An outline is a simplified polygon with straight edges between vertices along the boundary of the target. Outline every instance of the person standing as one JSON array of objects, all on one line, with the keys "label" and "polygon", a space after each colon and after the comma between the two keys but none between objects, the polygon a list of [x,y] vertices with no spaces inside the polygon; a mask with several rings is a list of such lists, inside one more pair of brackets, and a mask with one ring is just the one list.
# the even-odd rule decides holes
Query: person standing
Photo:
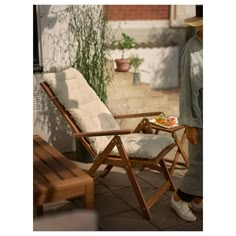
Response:
[{"label": "person standing", "polygon": [[196,5],[196,16],[186,19],[185,22],[190,26],[196,28],[196,35],[189,40],[184,47],[181,58],[181,81],[179,110],[180,114],[179,119],[179,124],[186,126],[186,135],[189,142],[189,169],[185,175],[180,186],[171,199],[170,204],[179,217],[187,221],[194,221],[197,219],[193,211],[202,211],[203,187],[203,5]]}]

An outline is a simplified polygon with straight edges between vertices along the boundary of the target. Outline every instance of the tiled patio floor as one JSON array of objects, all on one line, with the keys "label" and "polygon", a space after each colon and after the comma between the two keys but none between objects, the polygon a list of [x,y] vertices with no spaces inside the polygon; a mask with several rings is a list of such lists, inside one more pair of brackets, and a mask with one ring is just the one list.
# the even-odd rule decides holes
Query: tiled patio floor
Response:
[{"label": "tiled patio floor", "polygon": [[[117,168],[113,168],[111,172],[104,178],[100,178],[95,181],[95,219],[93,214],[90,220],[86,214],[85,214],[87,221],[91,221],[91,227],[81,227],[82,230],[115,231],[203,231],[203,217],[202,213],[196,213],[198,219],[194,222],[187,222],[179,218],[169,205],[172,192],[170,191],[164,194],[161,198],[151,209],[152,219],[149,221],[143,218],[136,198],[132,189],[128,178],[123,169]],[[136,172],[138,179],[146,197],[156,189],[162,179],[162,175],[156,172],[153,172],[147,169],[141,171],[137,168]],[[49,204],[46,205],[45,210],[44,217],[49,216],[53,213],[60,214],[64,212],[69,213],[76,209],[79,212],[84,212],[83,207],[83,198]],[[175,170],[173,180],[177,187],[178,187],[186,170]],[[79,163],[78,164],[82,169],[88,169],[91,164]],[[94,227],[94,220],[95,222],[96,227]],[[74,217],[74,222],[77,222]]]}]

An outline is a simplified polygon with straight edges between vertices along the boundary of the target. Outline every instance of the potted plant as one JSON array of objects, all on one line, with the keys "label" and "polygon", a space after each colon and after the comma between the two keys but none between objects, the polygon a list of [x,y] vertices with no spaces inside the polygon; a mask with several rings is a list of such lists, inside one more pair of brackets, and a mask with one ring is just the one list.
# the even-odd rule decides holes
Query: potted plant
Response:
[{"label": "potted plant", "polygon": [[135,40],[126,34],[124,33],[122,33],[122,37],[120,40],[116,40],[112,42],[113,47],[120,49],[122,51],[121,58],[119,59],[115,59],[116,65],[116,71],[121,72],[127,72],[129,69],[129,65],[130,61],[128,58],[124,58],[125,50],[128,49],[134,48],[136,45],[136,44]]},{"label": "potted plant", "polygon": [[143,63],[144,59],[139,57],[136,53],[134,56],[133,54],[130,58],[130,66],[133,71],[133,83],[136,84],[140,83],[141,75],[139,69],[140,65]]}]

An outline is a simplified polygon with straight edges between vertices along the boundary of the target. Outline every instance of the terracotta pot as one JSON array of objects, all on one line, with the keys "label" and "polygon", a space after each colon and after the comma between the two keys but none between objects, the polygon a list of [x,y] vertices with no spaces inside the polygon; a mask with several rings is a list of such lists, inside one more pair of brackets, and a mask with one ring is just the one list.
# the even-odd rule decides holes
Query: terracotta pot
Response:
[{"label": "terracotta pot", "polygon": [[115,71],[120,72],[128,72],[129,68],[129,66],[130,60],[128,59],[117,59],[115,60],[116,64],[116,68]]}]

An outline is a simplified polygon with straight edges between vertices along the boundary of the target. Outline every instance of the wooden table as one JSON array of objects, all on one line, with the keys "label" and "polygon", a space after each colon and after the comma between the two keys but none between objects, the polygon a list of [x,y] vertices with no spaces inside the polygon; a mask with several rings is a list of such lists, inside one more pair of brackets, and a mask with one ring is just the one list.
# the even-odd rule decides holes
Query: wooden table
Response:
[{"label": "wooden table", "polygon": [[[178,125],[170,128],[166,128],[155,123],[150,122],[151,126],[151,128],[155,130],[155,134],[158,134],[160,130],[161,131],[167,132],[171,134],[174,139],[177,146],[177,150],[175,154],[174,160],[164,159],[167,161],[172,163],[170,170],[171,175],[172,174],[177,164],[183,166],[187,168],[189,168],[188,156],[185,151],[183,147],[183,145],[186,139],[186,131],[185,126]],[[184,129],[181,139],[179,139],[176,132],[182,129],[183,129]],[[179,159],[180,154],[181,154],[184,160],[184,163],[178,161]]]},{"label": "wooden table", "polygon": [[38,135],[34,135],[33,138],[33,196],[34,206],[36,209],[36,215],[43,215],[43,204],[55,201],[58,201],[72,198],[80,196],[84,196],[85,200],[85,206],[89,209],[93,209],[94,205],[94,187],[93,178],[91,177],[70,160],[53,147],[51,146]]}]

